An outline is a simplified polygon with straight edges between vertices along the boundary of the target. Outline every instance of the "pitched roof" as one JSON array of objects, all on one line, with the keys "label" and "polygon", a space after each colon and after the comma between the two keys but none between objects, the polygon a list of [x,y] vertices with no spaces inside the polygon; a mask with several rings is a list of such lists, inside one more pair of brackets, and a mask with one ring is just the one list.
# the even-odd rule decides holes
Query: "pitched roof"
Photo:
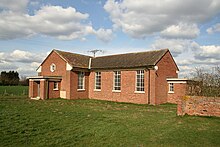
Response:
[{"label": "pitched roof", "polygon": [[130,68],[147,67],[156,65],[159,60],[170,50],[166,49],[162,49],[160,50],[148,51],[144,52],[140,52],[123,54],[112,55],[106,56],[96,57],[96,58],[89,56],[78,54],[68,52],[57,50],[52,50],[54,51],[59,55],[68,63],[73,67],[84,68],[88,69],[89,67],[89,62],[90,58],[92,58],[91,67],[91,69],[111,69],[126,68]]},{"label": "pitched roof", "polygon": [[163,49],[161,50],[157,50],[144,52],[140,52],[123,54],[114,55],[98,57],[92,59],[92,69],[105,69],[122,68],[129,68],[144,67],[156,65],[159,60],[165,55],[165,53],[169,51],[168,49]]},{"label": "pitched roof", "polygon": [[90,67],[89,66],[89,59],[92,58],[92,57],[84,55],[74,53],[66,52],[58,50],[53,50],[57,53],[68,63],[73,67],[86,68]]}]

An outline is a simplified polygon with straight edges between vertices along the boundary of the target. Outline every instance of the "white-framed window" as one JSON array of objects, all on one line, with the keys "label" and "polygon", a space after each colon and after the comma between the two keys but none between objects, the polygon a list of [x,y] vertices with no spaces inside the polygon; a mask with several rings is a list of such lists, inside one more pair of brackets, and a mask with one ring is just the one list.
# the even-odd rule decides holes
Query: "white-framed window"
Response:
[{"label": "white-framed window", "polygon": [[58,82],[54,82],[54,85],[53,90],[58,90],[59,88]]},{"label": "white-framed window", "polygon": [[56,70],[56,66],[53,62],[50,66],[50,71],[53,72]]},{"label": "white-framed window", "polygon": [[95,89],[97,90],[101,90],[101,72],[96,72],[95,75]]},{"label": "white-framed window", "polygon": [[169,93],[174,93],[174,83],[169,83]]},{"label": "white-framed window", "polygon": [[114,85],[113,90],[120,91],[121,89],[121,71],[114,71]]},{"label": "white-framed window", "polygon": [[137,70],[136,73],[136,91],[140,92],[144,92],[144,70]]},{"label": "white-framed window", "polygon": [[79,72],[78,75],[78,90],[85,90],[85,72]]}]

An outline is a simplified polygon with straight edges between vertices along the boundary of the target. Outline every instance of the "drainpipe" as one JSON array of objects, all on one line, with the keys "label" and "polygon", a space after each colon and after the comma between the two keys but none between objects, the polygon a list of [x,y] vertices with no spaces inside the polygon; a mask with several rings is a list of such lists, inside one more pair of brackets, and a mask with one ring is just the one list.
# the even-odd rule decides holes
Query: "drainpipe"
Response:
[{"label": "drainpipe", "polygon": [[[150,76],[151,78],[150,74],[150,70],[152,69],[152,70],[156,70],[157,71],[158,70],[158,66],[156,66],[152,67],[151,69],[150,68],[148,69],[149,73],[148,79],[149,77],[148,88],[148,104],[150,104],[150,89],[151,91],[150,86],[151,86],[150,81]],[[157,73],[156,74],[158,77]]]},{"label": "drainpipe", "polygon": [[150,69],[148,69],[149,74],[148,75],[148,104],[150,104]]},{"label": "drainpipe", "polygon": [[89,58],[89,65],[88,69],[91,69],[91,66],[92,58]]}]

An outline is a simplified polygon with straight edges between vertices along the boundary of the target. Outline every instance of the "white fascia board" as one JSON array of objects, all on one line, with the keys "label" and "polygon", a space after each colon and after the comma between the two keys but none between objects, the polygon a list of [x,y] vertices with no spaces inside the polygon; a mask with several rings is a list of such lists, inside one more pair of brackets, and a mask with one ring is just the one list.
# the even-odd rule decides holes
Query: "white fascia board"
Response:
[{"label": "white fascia board", "polygon": [[66,63],[66,70],[70,71],[71,69],[72,71],[72,66],[68,63]]},{"label": "white fascia board", "polygon": [[188,83],[185,81],[169,81],[166,83]]},{"label": "white fascia board", "polygon": [[39,68],[37,70],[38,73],[42,71],[42,66],[39,66]]},{"label": "white fascia board", "polygon": [[184,79],[174,78],[167,78],[167,83],[187,83],[188,79]]}]

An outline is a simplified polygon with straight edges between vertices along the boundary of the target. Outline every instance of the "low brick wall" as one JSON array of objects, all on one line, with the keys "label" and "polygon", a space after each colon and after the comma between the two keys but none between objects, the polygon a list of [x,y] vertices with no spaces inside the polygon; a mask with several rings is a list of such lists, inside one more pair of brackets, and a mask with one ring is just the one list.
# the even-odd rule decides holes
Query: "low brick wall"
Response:
[{"label": "low brick wall", "polygon": [[185,96],[181,98],[182,99],[178,101],[177,111],[177,115],[182,116],[186,114],[190,115],[207,116],[215,116],[220,117],[220,97],[210,97],[192,96]]}]

